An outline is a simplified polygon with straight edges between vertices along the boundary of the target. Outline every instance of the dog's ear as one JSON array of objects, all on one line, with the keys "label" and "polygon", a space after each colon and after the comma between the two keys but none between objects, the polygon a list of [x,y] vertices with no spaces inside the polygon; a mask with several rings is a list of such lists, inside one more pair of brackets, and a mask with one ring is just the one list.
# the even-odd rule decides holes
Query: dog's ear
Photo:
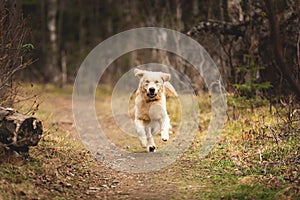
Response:
[{"label": "dog's ear", "polygon": [[175,89],[171,83],[167,81],[168,82],[164,82],[164,88],[165,86],[167,96],[173,97],[177,97],[178,95]]},{"label": "dog's ear", "polygon": [[134,71],[134,75],[139,78],[142,78],[144,74],[144,71],[136,68]]},{"label": "dog's ear", "polygon": [[170,80],[171,76],[170,74],[166,73],[162,73],[161,77],[164,82],[166,82]]}]

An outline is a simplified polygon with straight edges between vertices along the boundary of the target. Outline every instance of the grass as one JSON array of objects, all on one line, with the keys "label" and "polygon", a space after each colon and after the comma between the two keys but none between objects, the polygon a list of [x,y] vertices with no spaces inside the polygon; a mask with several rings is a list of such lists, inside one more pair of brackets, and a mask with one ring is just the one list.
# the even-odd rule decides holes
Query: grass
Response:
[{"label": "grass", "polygon": [[13,152],[6,151],[0,155],[0,163],[1,167],[0,172],[0,199],[71,199],[77,196],[84,198],[89,185],[86,185],[86,181],[96,183],[101,175],[99,173],[97,161],[93,157],[82,145],[78,139],[74,139],[74,135],[64,129],[62,124],[57,123],[56,113],[54,111],[56,106],[54,102],[59,101],[70,100],[72,91],[70,86],[63,89],[55,87],[51,85],[37,85],[33,86],[27,86],[21,95],[33,97],[28,100],[22,101],[16,105],[19,110],[25,112],[39,104],[39,109],[34,115],[43,122],[44,131],[43,136],[37,147],[30,147],[30,158],[26,159],[15,156]]},{"label": "grass", "polygon": [[[200,127],[189,149],[183,156],[166,168],[153,173],[133,175],[114,171],[98,163],[88,151],[81,144],[72,125],[61,123],[60,119],[64,121],[64,115],[69,114],[72,90],[70,85],[63,89],[50,85],[42,86],[38,85],[33,87],[27,86],[23,94],[27,94],[31,91],[42,95],[19,104],[21,110],[27,110],[35,103],[41,105],[35,115],[43,121],[45,131],[42,139],[37,147],[33,147],[30,152],[31,158],[26,160],[6,155],[1,157],[0,164],[0,199],[72,199],[81,198],[85,199],[122,198],[132,199],[138,195],[140,199],[147,199],[143,190],[148,190],[155,194],[161,195],[165,193],[169,199],[299,199],[300,145],[299,116],[296,112],[292,118],[288,120],[290,114],[287,110],[293,110],[300,107],[294,104],[293,109],[288,108],[270,112],[269,106],[256,107],[253,112],[249,109],[235,110],[235,120],[231,116],[231,107],[228,111],[228,118],[221,136],[214,149],[205,158],[199,159],[199,150],[202,144],[202,139],[206,132],[210,117],[210,103],[208,94],[203,94],[199,97]],[[103,113],[98,112],[99,119],[103,119],[102,123],[107,124],[106,131],[110,133],[110,139],[122,148],[134,152],[141,152],[137,138],[123,134],[113,124],[109,107],[110,101],[108,87],[96,92],[96,108]],[[168,109],[174,108],[174,112],[170,111],[175,127],[180,119],[177,102],[173,100]],[[175,187],[171,192],[163,188],[167,185],[171,185]],[[136,185],[141,182],[142,186],[136,188],[136,194],[130,185]],[[114,185],[117,178],[119,185]]]},{"label": "grass", "polygon": [[[197,159],[197,150],[201,141],[201,137],[197,136],[189,152],[182,158],[186,162],[176,163],[174,167],[184,169],[186,176],[181,178],[188,180],[189,184],[196,187],[194,190],[188,189],[185,195],[188,199],[284,199],[288,198],[293,199],[298,199],[300,195],[299,190],[299,174],[300,170],[299,165],[300,136],[299,125],[299,118],[289,125],[293,128],[293,134],[289,134],[281,131],[289,131],[287,130],[279,130],[278,118],[268,111],[269,107],[261,107],[255,109],[254,113],[249,110],[242,110],[243,114],[238,119],[234,120],[229,119],[225,125],[221,139],[210,154],[202,160]],[[266,125],[275,132],[265,131]],[[205,189],[201,188],[204,182],[207,187]],[[171,177],[178,177],[177,172]],[[186,180],[181,184],[186,185]],[[289,135],[284,138],[283,134]]]}]

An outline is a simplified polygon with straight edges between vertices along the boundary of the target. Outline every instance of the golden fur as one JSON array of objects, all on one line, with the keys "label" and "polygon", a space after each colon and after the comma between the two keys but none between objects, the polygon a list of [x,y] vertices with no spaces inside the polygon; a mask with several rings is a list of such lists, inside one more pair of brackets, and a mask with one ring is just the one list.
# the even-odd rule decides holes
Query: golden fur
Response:
[{"label": "golden fur", "polygon": [[135,127],[142,145],[146,147],[148,151],[155,151],[156,147],[153,139],[153,135],[161,131],[162,140],[167,141],[169,138],[168,132],[171,127],[169,117],[166,110],[166,94],[169,94],[171,96],[178,96],[173,86],[169,82],[170,78],[170,74],[165,73],[161,72],[153,72],[139,69],[135,69],[134,74],[140,79],[138,88],[136,92],[135,105]]}]

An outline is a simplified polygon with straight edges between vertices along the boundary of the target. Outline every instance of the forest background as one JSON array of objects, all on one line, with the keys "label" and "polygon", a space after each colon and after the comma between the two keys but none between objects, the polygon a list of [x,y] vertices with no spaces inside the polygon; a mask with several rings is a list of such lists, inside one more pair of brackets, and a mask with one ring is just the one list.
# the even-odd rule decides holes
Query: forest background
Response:
[{"label": "forest background", "polygon": [[[298,199],[300,195],[299,181],[300,137],[300,0],[163,0],[31,0],[0,0],[0,107],[12,107],[24,113],[38,118],[43,122],[44,132],[39,145],[30,149],[30,157],[12,157],[6,146],[0,146],[0,198],[9,199],[74,199],[78,198],[87,199],[218,199]],[[103,122],[103,127],[116,145],[126,151],[139,152],[143,151],[139,145],[137,138],[126,136],[116,127],[110,111],[112,89],[122,75],[132,68],[150,62],[171,66],[188,77],[199,102],[199,125],[195,138],[187,152],[170,166],[156,172],[145,174],[131,174],[115,171],[94,159],[93,155],[83,147],[76,131],[72,113],[72,100],[73,84],[80,65],[92,49],[106,39],[123,31],[140,27],[162,27],[178,31],[197,41],[207,50],[219,69],[225,86],[228,106],[224,128],[213,150],[204,159],[199,159],[199,152],[211,118],[211,104],[206,85],[193,66],[185,60],[171,53],[155,49],[143,49],[127,53],[115,60],[106,70],[100,81],[102,88],[98,88],[95,97],[98,120]],[[180,113],[171,102],[169,109],[173,127],[177,128]],[[0,137],[1,141],[5,141],[6,137]],[[158,148],[164,145],[160,141]]]}]

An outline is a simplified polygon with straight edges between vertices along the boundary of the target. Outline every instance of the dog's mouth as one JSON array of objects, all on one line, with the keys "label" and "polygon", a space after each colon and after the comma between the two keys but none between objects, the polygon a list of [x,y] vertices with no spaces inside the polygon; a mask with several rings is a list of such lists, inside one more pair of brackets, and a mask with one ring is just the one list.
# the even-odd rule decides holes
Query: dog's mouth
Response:
[{"label": "dog's mouth", "polygon": [[147,93],[147,96],[151,98],[154,98],[158,95],[155,93]]}]

